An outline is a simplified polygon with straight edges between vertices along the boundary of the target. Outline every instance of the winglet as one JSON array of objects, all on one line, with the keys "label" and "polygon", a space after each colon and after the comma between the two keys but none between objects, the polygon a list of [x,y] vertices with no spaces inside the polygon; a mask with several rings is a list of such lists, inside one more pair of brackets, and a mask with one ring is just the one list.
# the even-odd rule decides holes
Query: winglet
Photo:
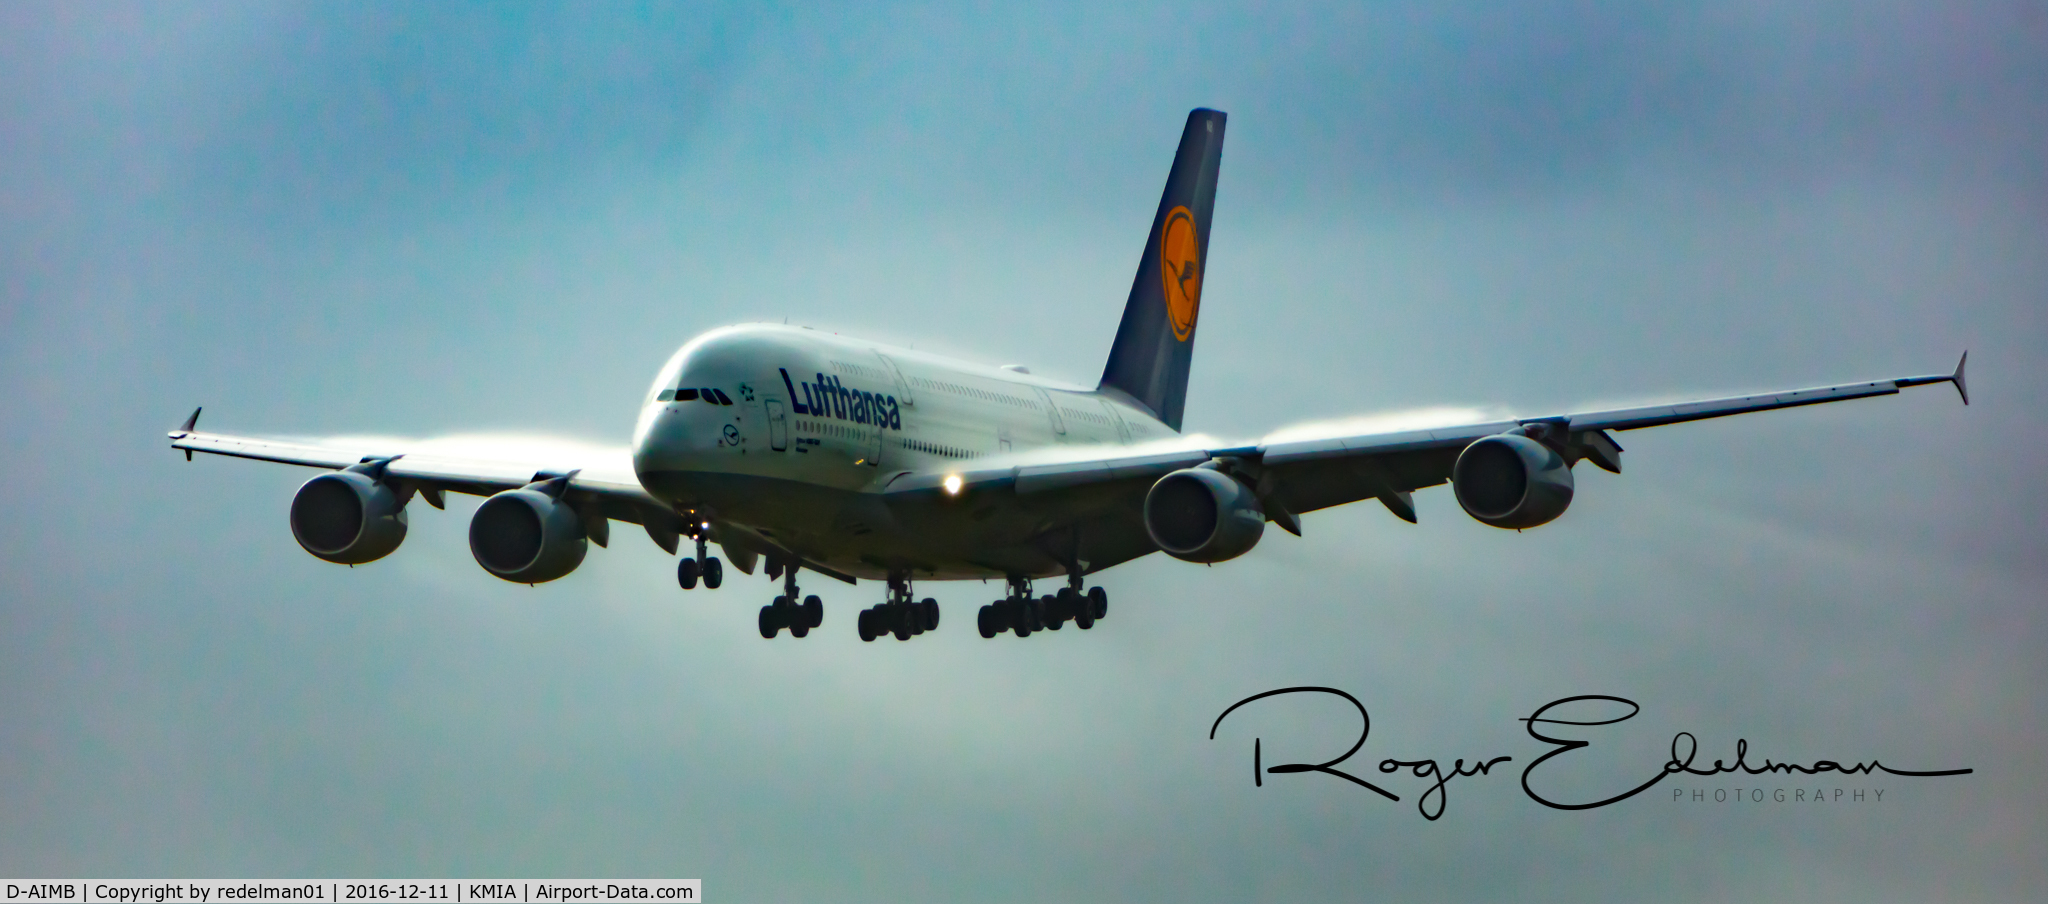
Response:
[{"label": "winglet", "polygon": [[1902,388],[1944,382],[1950,382],[1955,386],[1965,405],[1969,405],[1969,397],[1965,380],[1965,366],[1967,362],[1967,351],[1965,351],[1959,360],[1956,369],[1952,374],[1902,378],[1892,381],[1896,387]]},{"label": "winglet", "polygon": [[1959,360],[1958,365],[1950,380],[1956,387],[1965,405],[1969,405],[1969,400],[1964,371],[1967,360],[1967,349]]},{"label": "winglet", "polygon": [[204,406],[196,407],[194,411],[181,426],[178,430],[171,434],[172,438],[180,438],[193,432],[196,428],[196,423]]}]

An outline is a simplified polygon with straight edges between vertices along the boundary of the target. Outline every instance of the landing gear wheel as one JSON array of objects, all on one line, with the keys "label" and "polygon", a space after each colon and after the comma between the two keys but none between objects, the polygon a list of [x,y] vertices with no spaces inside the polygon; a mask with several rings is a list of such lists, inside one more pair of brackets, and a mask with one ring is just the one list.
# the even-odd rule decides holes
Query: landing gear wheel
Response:
[{"label": "landing gear wheel", "polygon": [[1059,630],[1059,622],[1052,616],[1051,609],[1054,603],[1054,597],[1049,595],[1038,598],[1030,609],[1034,630]]},{"label": "landing gear wheel", "polygon": [[873,609],[862,609],[857,618],[857,626],[860,639],[864,642],[871,642],[877,638],[879,632],[875,630],[873,615],[875,614]]},{"label": "landing gear wheel", "polygon": [[697,586],[700,572],[699,563],[693,558],[684,558],[679,561],[677,575],[678,583],[683,590],[692,590]]},{"label": "landing gear wheel", "polygon": [[802,619],[811,628],[819,627],[822,623],[823,613],[822,601],[817,595],[811,595],[806,597],[801,608]]},{"label": "landing gear wheel", "polygon": [[996,619],[993,606],[985,605],[980,608],[977,617],[977,627],[980,634],[984,639],[992,639],[1000,630],[996,623]]},{"label": "landing gear wheel", "polygon": [[776,606],[768,605],[761,608],[759,615],[759,630],[763,639],[773,639],[779,631],[780,625],[776,617]]},{"label": "landing gear wheel", "polygon": [[1049,630],[1060,630],[1075,612],[1078,595],[1070,588],[1062,588],[1058,593],[1046,600],[1045,618]]},{"label": "landing gear wheel", "polygon": [[936,630],[940,620],[940,611],[937,601],[932,598],[925,598],[918,606],[923,625],[923,630],[928,631]]},{"label": "landing gear wheel", "polygon": [[1108,598],[1105,590],[1099,586],[1088,589],[1087,598],[1092,608],[1091,615],[1093,620],[1100,620],[1106,617]]},{"label": "landing gear wheel", "polygon": [[703,586],[707,589],[718,589],[722,582],[722,564],[718,558],[712,557],[704,560],[701,567]]},{"label": "landing gear wheel", "polygon": [[772,605],[773,612],[772,616],[778,626],[788,628],[792,637],[802,638],[808,635],[811,626],[805,617],[801,606],[788,596],[778,596]]},{"label": "landing gear wheel", "polygon": [[916,633],[911,606],[892,605],[888,611],[888,620],[891,624],[892,632],[898,641],[906,641]]}]

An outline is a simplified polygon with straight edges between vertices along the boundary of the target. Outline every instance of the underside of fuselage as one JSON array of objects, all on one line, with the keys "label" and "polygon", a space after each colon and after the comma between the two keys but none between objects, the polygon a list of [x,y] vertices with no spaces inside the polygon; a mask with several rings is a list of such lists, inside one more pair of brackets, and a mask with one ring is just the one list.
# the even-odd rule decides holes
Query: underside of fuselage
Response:
[{"label": "underside of fuselage", "polygon": [[1067,575],[1070,561],[1085,575],[1155,551],[1136,505],[1114,504],[1091,512],[1050,511],[995,499],[967,499],[951,505],[892,505],[879,493],[834,489],[789,479],[743,474],[667,471],[641,474],[643,485],[658,498],[681,501],[678,507],[716,512],[712,539],[746,548],[753,533],[773,547],[856,578],[883,580],[895,575],[923,580],[986,580],[1010,577],[1044,578]]}]

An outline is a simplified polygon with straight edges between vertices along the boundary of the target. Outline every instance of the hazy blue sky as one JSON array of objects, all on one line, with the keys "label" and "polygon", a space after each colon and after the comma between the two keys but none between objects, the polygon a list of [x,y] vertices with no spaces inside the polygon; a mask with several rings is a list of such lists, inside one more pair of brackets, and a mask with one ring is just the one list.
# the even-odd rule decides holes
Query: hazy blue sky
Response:
[{"label": "hazy blue sky", "polygon": [[[2048,304],[2048,5],[2019,3],[1344,3],[1328,8],[1011,4],[1004,7],[0,4],[0,448],[12,476],[0,540],[0,877],[701,877],[716,900],[2018,900],[2048,897],[2048,612]],[[752,620],[774,590],[760,576],[683,594],[668,557],[630,531],[567,579],[531,590],[483,574],[463,544],[473,498],[415,512],[406,548],[368,568],[336,568],[301,552],[285,521],[302,469],[176,455],[162,436],[199,403],[213,429],[278,434],[530,431],[624,444],[641,390],[677,344],[725,322],[789,320],[1095,380],[1187,109],[1230,113],[1187,419],[1190,430],[1248,438],[1299,421],[1448,404],[1541,415],[1592,405],[1946,371],[1969,348],[1974,406],[1940,386],[1895,397],[1624,434],[1626,476],[1584,469],[1571,513],[1520,535],[1475,524],[1442,488],[1419,493],[1413,527],[1371,503],[1326,512],[1215,569],[1154,557],[1105,573],[1113,612],[1097,630],[982,641],[970,619],[996,586],[925,584],[946,608],[944,628],[912,643],[859,643],[851,617],[882,589],[807,583],[828,600],[825,626],[805,642],[759,640]],[[1547,810],[1522,795],[1519,769],[1545,751],[1515,721],[1551,699],[1600,692],[1644,705],[1555,781],[1588,794],[1653,775],[1680,729],[1718,759],[1746,737],[1754,757],[1978,770],[1965,778],[1771,782],[1886,790],[1882,804],[1673,803],[1666,788],[1748,788],[1755,780],[1673,780],[1646,796],[1588,813]],[[1239,697],[1294,684],[1344,687],[1372,708],[1373,735],[1352,765],[1404,796],[1398,805],[1324,775],[1248,780],[1253,737],[1269,763],[1334,756],[1356,730],[1341,702],[1288,698],[1209,724]],[[1412,805],[1427,783],[1373,772],[1378,760],[1508,756],[1492,776],[1453,781],[1445,818],[1426,822]]]}]

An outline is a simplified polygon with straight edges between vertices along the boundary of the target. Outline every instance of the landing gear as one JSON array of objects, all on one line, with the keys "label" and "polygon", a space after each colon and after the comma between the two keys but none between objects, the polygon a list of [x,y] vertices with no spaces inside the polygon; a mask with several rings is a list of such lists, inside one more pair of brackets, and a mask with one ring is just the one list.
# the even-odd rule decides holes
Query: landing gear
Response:
[{"label": "landing gear", "polygon": [[1088,590],[1086,594],[1077,595],[1073,602],[1073,617],[1077,627],[1083,630],[1090,630],[1095,622],[1106,615],[1108,601],[1106,591],[1098,586]]},{"label": "landing gear", "polygon": [[788,628],[792,637],[801,639],[822,623],[824,613],[821,599],[813,594],[797,602],[799,591],[796,582],[797,567],[790,565],[782,569],[785,593],[760,610],[758,622],[762,638],[773,639],[782,628]]},{"label": "landing gear", "polygon": [[857,625],[860,638],[866,643],[886,634],[893,634],[900,641],[907,641],[910,637],[937,629],[941,612],[935,599],[914,600],[908,575],[892,575],[888,582],[888,598],[882,603],[864,610],[860,614]]},{"label": "landing gear", "polygon": [[984,638],[992,638],[1006,630],[1021,638],[1040,630],[1059,630],[1071,619],[1081,630],[1089,630],[1107,613],[1107,592],[1098,586],[1082,592],[1080,575],[1070,573],[1067,586],[1054,595],[1033,597],[1029,578],[1013,575],[1008,578],[1010,593],[1006,598],[982,607],[977,616],[977,628]]},{"label": "landing gear", "polygon": [[701,577],[705,589],[716,589],[722,584],[722,565],[719,559],[707,555],[707,542],[704,533],[700,528],[695,537],[696,554],[694,558],[685,558],[679,562],[677,576],[680,587],[685,590],[695,589]]}]

